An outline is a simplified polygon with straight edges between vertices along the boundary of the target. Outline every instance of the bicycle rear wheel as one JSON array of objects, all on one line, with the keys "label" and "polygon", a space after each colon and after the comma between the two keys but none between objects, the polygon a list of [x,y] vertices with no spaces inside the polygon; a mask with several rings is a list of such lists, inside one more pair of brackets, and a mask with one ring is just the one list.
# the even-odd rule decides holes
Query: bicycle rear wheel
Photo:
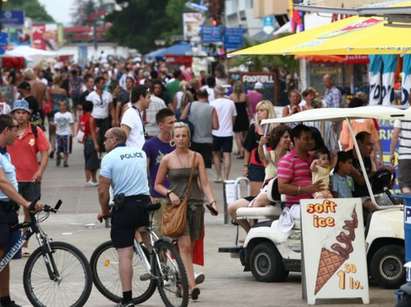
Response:
[{"label": "bicycle rear wheel", "polygon": [[[99,245],[93,253],[90,260],[90,264],[94,283],[100,293],[113,302],[120,302],[122,299],[122,291],[118,266],[119,262],[117,252],[113,246],[111,240]],[[156,281],[151,279],[144,281],[139,280],[139,276],[146,273],[143,265],[137,255],[134,255],[133,260],[133,282],[132,286],[133,302],[135,304],[139,304],[149,299],[153,294],[156,288]],[[146,248],[142,246],[143,249],[147,256]]]},{"label": "bicycle rear wheel", "polygon": [[155,243],[155,248],[159,257],[160,262],[161,272],[158,272],[159,268],[154,266],[157,271],[154,273],[158,276],[157,285],[160,295],[166,307],[185,307],[188,305],[189,297],[188,281],[185,269],[182,260],[175,245],[167,241],[160,240]]},{"label": "bicycle rear wheel", "polygon": [[80,250],[70,244],[63,242],[50,242],[52,253],[44,256],[48,258],[50,266],[54,263],[60,277],[52,280],[48,272],[43,255],[42,247],[37,248],[29,258],[24,268],[23,282],[26,295],[33,306],[39,307],[42,306],[57,306],[61,307],[68,306],[84,306],[90,295],[92,287],[92,277],[90,267],[86,258]]}]

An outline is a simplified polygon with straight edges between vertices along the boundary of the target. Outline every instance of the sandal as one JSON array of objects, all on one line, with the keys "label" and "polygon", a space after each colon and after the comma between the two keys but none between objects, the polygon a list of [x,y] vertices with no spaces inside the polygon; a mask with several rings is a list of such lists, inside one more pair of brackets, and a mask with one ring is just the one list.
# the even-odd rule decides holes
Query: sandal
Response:
[{"label": "sandal", "polygon": [[191,289],[190,296],[192,300],[197,300],[200,294],[200,289],[196,287],[195,287]]},{"label": "sandal", "polygon": [[28,257],[32,254],[31,253],[27,247],[23,247],[22,250],[22,257]]}]

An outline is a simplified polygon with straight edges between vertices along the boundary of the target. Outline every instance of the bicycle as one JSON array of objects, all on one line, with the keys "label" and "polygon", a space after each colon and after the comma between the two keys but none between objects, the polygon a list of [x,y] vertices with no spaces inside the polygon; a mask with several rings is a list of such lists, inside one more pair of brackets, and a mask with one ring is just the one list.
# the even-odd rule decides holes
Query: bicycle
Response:
[{"label": "bicycle", "polygon": [[[148,205],[147,209],[150,213],[149,224],[146,228],[149,239],[149,247],[135,240],[133,248],[136,255],[133,259],[133,295],[132,302],[135,304],[141,304],[150,298],[154,293],[157,287],[162,300],[167,307],[184,307],[188,306],[189,296],[188,281],[183,263],[176,247],[171,241],[165,238],[159,238],[153,230],[152,222],[154,211],[160,209],[160,204]],[[90,263],[94,284],[101,294],[110,300],[117,303],[121,301],[122,297],[121,283],[119,278],[118,267],[118,255],[110,240],[99,245],[91,256]]]},{"label": "bicycle", "polygon": [[[63,242],[53,242],[39,225],[47,219],[51,213],[57,213],[62,203],[60,199],[54,208],[47,205],[40,211],[34,212],[35,205],[38,199],[30,204],[30,221],[18,224],[12,228],[16,230],[24,229],[22,236],[0,260],[0,270],[1,272],[22,247],[25,241],[29,239],[32,235],[36,236],[39,246],[31,255],[25,264],[23,276],[23,283],[25,292],[31,304],[36,307],[51,306],[83,306],[87,301],[90,295],[92,288],[92,273],[87,259],[80,250],[70,244]],[[39,260],[44,259],[44,266]]]}]

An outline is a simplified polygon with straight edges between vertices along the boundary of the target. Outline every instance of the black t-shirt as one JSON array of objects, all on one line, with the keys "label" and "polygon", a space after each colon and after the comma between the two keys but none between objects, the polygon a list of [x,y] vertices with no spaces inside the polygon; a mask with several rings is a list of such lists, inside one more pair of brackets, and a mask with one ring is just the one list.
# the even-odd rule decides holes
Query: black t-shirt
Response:
[{"label": "black t-shirt", "polygon": [[[369,193],[366,184],[362,185],[357,184],[354,179],[354,189],[353,196],[356,197],[362,197],[369,196]],[[366,172],[369,178],[371,175],[372,171],[372,165],[371,158],[369,157],[363,157],[363,160]],[[353,158],[353,167],[359,171],[362,175],[362,173],[361,167],[359,161],[354,155],[354,150],[350,150],[349,152],[350,154]]]}]

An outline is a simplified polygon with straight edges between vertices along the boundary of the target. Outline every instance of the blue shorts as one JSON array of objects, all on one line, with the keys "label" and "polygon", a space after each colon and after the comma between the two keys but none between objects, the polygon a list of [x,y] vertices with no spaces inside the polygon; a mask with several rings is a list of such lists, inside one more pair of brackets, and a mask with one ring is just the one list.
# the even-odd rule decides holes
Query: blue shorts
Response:
[{"label": "blue shorts", "polygon": [[58,135],[57,134],[56,139],[57,152],[66,154],[71,153],[72,142],[71,135]]}]

